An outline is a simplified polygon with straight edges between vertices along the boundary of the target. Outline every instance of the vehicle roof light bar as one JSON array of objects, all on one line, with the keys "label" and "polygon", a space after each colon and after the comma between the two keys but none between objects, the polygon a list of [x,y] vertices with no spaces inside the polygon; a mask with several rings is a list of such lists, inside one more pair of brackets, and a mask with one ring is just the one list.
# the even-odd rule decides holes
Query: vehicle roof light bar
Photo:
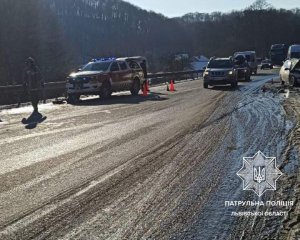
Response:
[{"label": "vehicle roof light bar", "polygon": [[98,62],[113,61],[117,59],[114,57],[110,57],[108,58],[96,58],[91,60],[91,62]]}]

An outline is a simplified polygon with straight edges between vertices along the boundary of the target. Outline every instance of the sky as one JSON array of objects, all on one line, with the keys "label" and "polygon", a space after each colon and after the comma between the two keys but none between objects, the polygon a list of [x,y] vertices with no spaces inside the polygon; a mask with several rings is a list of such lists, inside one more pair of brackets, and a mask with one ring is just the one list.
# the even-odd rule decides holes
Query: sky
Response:
[{"label": "sky", "polygon": [[[150,10],[157,12],[169,17],[174,17],[181,16],[187,13],[194,12],[203,12],[208,13],[216,11],[227,12],[234,10],[240,10],[245,8],[252,4],[255,0],[125,0],[143,9]],[[299,7],[300,9],[300,0],[268,0],[268,3],[272,4],[275,8],[282,8],[289,9]]]}]

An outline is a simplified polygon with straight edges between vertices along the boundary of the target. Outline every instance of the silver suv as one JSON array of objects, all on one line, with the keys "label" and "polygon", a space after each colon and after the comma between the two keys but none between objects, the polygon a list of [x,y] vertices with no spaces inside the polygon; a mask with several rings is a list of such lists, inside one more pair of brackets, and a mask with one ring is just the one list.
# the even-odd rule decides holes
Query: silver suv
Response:
[{"label": "silver suv", "polygon": [[233,63],[232,58],[211,58],[203,74],[204,81],[203,83],[204,88],[208,88],[208,86],[221,85],[230,84],[233,88],[238,86],[238,78],[237,71],[234,66],[234,61]]}]

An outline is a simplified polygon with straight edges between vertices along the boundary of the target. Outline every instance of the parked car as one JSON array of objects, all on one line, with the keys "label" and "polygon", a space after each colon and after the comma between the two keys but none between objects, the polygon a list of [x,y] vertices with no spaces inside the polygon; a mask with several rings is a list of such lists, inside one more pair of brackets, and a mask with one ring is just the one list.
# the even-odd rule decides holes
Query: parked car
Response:
[{"label": "parked car", "polygon": [[259,57],[257,57],[257,64],[260,65],[262,63],[263,59]]},{"label": "parked car", "polygon": [[300,59],[300,45],[298,44],[293,44],[295,45],[291,45],[288,50],[287,57],[287,59],[290,59],[295,58]]},{"label": "parked car", "polygon": [[146,58],[141,56],[133,56],[135,57],[130,57],[120,58],[117,60],[122,61],[126,61],[129,65],[129,67],[131,62],[134,62],[138,63],[141,68],[142,68],[144,76],[144,82],[143,80],[144,84],[147,79],[148,71],[149,68],[148,63],[148,62]]},{"label": "parked car", "polygon": [[288,47],[288,45],[286,44],[273,44],[272,46],[271,44],[270,53],[269,51],[270,58],[274,66],[282,66],[283,62],[287,59]]},{"label": "parked car", "polygon": [[279,76],[280,76],[281,83],[284,85],[285,84],[290,86],[294,86],[300,83],[300,59],[289,59],[291,60],[286,60],[280,70]]},{"label": "parked car", "polygon": [[234,55],[235,58],[238,55],[244,55],[246,59],[250,69],[250,75],[253,74],[257,75],[258,64],[257,60],[256,53],[255,51],[246,51],[242,52],[236,52]]},{"label": "parked car", "polygon": [[100,95],[101,98],[109,98],[113,92],[130,90],[132,95],[137,95],[139,92],[144,81],[144,74],[140,65],[132,59],[128,58],[102,58],[98,59],[94,59],[82,67],[78,72],[70,74],[67,80],[66,86],[69,103],[74,103],[79,100],[81,95]]},{"label": "parked car", "polygon": [[211,58],[203,74],[204,81],[203,84],[204,88],[208,88],[208,86],[223,85],[230,84],[232,88],[233,87],[237,87],[238,83],[238,78],[237,71],[234,66],[234,61],[233,63],[232,58]]},{"label": "parked car", "polygon": [[267,60],[263,60],[261,64],[261,68],[262,70],[265,69],[273,69],[273,64],[271,60],[265,59]]},{"label": "parked car", "polygon": [[239,81],[240,80],[251,81],[251,70],[248,63],[247,62],[245,55],[241,54],[234,56],[234,61],[235,67],[237,71],[237,76]]}]

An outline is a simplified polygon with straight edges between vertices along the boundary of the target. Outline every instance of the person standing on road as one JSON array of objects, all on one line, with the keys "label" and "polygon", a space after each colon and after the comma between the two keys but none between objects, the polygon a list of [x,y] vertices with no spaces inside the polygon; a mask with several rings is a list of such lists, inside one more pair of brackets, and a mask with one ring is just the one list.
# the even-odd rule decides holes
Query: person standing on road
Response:
[{"label": "person standing on road", "polygon": [[143,84],[143,89],[145,85],[147,87],[147,91],[149,91],[147,82],[148,73],[147,72],[147,65],[146,60],[143,60],[140,64],[141,67],[143,71],[144,77],[145,80]]},{"label": "person standing on road", "polygon": [[144,74],[144,77],[147,81],[147,67],[146,60],[143,60],[140,65],[142,69]]},{"label": "person standing on road", "polygon": [[23,82],[24,90],[28,96],[29,96],[34,110],[33,113],[38,113],[38,104],[41,96],[42,88],[44,87],[44,83],[42,78],[41,73],[34,59],[30,57],[25,61],[25,69],[23,75]]}]

